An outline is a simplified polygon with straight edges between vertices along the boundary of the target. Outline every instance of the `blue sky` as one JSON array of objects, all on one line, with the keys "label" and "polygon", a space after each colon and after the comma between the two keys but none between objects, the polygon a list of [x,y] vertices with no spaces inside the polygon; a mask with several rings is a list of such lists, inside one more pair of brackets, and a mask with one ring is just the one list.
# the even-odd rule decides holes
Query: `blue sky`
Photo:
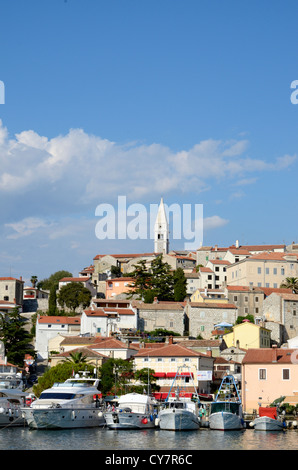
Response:
[{"label": "blue sky", "polygon": [[[230,245],[238,238],[241,244],[288,243],[298,239],[296,211],[298,106],[291,103],[291,82],[298,79],[297,21],[298,5],[296,1],[172,0],[14,0],[1,3],[0,54],[0,80],[5,84],[5,103],[0,105],[0,216],[0,274],[26,278],[36,275],[41,279],[60,269],[67,269],[75,275],[99,253],[117,253],[153,251],[153,240],[99,240],[95,235],[97,206],[105,202],[117,208],[117,196],[126,195],[128,204],[157,204],[162,196],[167,204],[204,204],[204,244]],[[171,242],[171,248],[183,248],[184,240]]]}]

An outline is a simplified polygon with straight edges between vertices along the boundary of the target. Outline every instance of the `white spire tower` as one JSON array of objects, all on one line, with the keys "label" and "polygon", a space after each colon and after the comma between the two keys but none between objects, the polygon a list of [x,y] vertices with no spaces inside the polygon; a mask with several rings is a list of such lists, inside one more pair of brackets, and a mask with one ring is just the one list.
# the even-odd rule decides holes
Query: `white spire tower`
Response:
[{"label": "white spire tower", "polygon": [[169,251],[169,227],[165,209],[163,201],[162,197],[160,203],[156,220],[154,228],[154,253],[160,253],[167,254]]}]

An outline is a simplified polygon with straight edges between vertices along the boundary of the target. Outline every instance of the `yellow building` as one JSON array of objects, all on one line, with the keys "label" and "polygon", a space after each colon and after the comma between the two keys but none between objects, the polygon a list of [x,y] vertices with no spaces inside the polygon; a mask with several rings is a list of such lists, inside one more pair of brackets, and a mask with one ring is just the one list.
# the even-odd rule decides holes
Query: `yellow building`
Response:
[{"label": "yellow building", "polygon": [[214,303],[218,304],[219,303],[228,304],[229,302],[228,298],[225,297],[225,293],[222,291],[217,290],[219,289],[210,290],[206,290],[198,289],[190,296],[190,301],[194,303],[197,302]]},{"label": "yellow building", "polygon": [[228,347],[237,347],[242,349],[263,348],[269,348],[271,340],[271,330],[265,328],[259,325],[246,321],[241,323],[234,326],[232,332],[223,335],[223,339]]}]

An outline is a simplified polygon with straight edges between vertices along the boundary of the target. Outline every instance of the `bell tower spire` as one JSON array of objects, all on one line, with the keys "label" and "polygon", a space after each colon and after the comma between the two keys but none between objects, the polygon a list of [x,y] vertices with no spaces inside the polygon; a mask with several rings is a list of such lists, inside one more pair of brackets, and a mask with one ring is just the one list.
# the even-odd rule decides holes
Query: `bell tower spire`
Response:
[{"label": "bell tower spire", "polygon": [[169,251],[169,227],[165,209],[163,199],[162,197],[161,199],[154,228],[154,253],[160,253],[167,254]]}]

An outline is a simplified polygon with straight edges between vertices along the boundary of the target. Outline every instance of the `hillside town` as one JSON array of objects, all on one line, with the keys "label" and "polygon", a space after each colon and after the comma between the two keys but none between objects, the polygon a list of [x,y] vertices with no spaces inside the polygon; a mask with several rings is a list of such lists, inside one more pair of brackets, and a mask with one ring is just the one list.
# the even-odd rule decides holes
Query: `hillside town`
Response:
[{"label": "hillside town", "polygon": [[[124,360],[133,363],[134,372],[147,368],[153,369],[157,387],[154,395],[159,401],[166,398],[178,369],[185,367],[186,391],[191,391],[193,382],[199,396],[207,398],[213,396],[225,375],[232,375],[238,384],[244,411],[253,414],[260,406],[267,407],[278,399],[297,409],[298,401],[298,244],[284,245],[243,245],[237,240],[230,246],[199,246],[196,251],[171,250],[169,244],[169,225],[162,200],[155,229],[154,250],[147,253],[115,254],[95,253],[92,261],[75,276],[61,277],[56,288],[56,298],[65,286],[80,285],[90,292],[88,306],[83,303],[74,309],[56,302],[55,314],[50,314],[50,290],[38,286],[36,276],[32,276],[31,285],[26,285],[21,277],[0,277],[0,308],[3,318],[17,307],[20,314],[29,329],[35,316],[35,333],[32,354],[24,357],[24,368],[34,361],[38,377],[43,371],[62,363],[75,353],[82,353],[89,363],[99,368],[111,358]],[[149,274],[153,263],[158,261],[168,268],[168,273],[183,272],[185,291],[180,299],[170,298],[166,300],[155,291],[149,302],[139,292],[136,265]],[[7,363],[6,352],[1,350],[0,365],[10,367],[15,365]]]}]

